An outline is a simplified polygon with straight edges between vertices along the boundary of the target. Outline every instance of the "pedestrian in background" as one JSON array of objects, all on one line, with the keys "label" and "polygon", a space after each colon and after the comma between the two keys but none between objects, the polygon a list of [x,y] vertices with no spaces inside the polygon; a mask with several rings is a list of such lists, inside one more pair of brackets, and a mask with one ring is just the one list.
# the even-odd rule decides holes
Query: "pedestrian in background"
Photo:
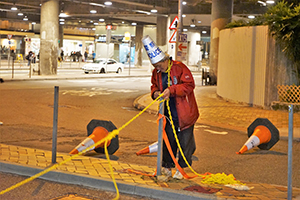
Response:
[{"label": "pedestrian in background", "polygon": [[85,63],[87,61],[88,55],[87,50],[86,52],[85,50],[84,55]]},{"label": "pedestrian in background", "polygon": [[60,57],[61,57],[61,61],[65,60],[64,59],[64,52],[65,51],[61,50]]},{"label": "pedestrian in background", "polygon": [[[173,60],[167,55],[165,54],[157,47],[149,36],[145,36],[142,41],[152,64],[154,68],[151,79],[151,95],[152,99],[156,99],[161,93],[163,94],[162,98],[168,100],[175,129],[182,150],[189,164],[192,165],[192,156],[196,148],[194,137],[194,125],[199,116],[199,112],[194,93],[195,83],[192,74],[185,64],[181,62]],[[170,117],[168,111],[165,100],[165,106],[164,114],[167,119],[165,130],[169,140],[174,156],[177,156],[178,147],[170,121]],[[172,176],[172,172],[171,169],[175,167],[175,165],[165,144],[163,141],[163,146],[162,173],[168,176]],[[188,166],[185,162],[180,152],[179,151],[178,162],[181,168],[185,168]],[[172,177],[176,179],[182,179],[183,176],[178,169]]]},{"label": "pedestrian in background", "polygon": [[30,66],[31,60],[32,62],[33,52],[31,51],[30,50],[28,54],[25,58],[28,62],[28,66]]},{"label": "pedestrian in background", "polygon": [[96,54],[93,50],[92,52],[92,57],[94,63],[96,55]]}]

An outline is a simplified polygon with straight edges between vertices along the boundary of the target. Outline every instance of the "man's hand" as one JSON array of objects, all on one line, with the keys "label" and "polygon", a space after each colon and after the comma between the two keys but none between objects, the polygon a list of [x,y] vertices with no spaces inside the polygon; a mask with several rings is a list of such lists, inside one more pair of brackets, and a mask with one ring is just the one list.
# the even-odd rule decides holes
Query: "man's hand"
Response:
[{"label": "man's hand", "polygon": [[170,95],[170,91],[167,87],[163,92],[163,94],[162,98],[167,99],[169,99]]},{"label": "man's hand", "polygon": [[160,95],[160,91],[155,91],[153,95],[154,99],[155,99]]}]

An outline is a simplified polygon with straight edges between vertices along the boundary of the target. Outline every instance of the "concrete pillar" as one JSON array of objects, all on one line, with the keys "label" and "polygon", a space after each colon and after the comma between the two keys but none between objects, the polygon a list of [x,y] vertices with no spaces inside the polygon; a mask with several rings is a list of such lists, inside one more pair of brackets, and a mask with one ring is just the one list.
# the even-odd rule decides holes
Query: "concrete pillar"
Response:
[{"label": "concrete pillar", "polygon": [[143,30],[144,26],[139,26],[141,25],[137,26],[136,27],[135,39],[135,43],[136,59],[137,57],[136,61],[136,65],[134,66],[138,67],[141,67],[142,65],[142,55],[143,43],[142,45]]},{"label": "concrete pillar", "polygon": [[157,26],[156,33],[157,37],[156,42],[158,46],[163,46],[167,44],[167,38],[168,22],[168,18],[166,17],[161,16],[157,16]]},{"label": "concrete pillar", "polygon": [[63,40],[64,32],[63,25],[59,25],[59,48],[63,47]]},{"label": "concrete pillar", "polygon": [[233,0],[212,0],[212,11],[211,36],[210,57],[210,71],[211,83],[213,84],[217,84],[218,65],[218,61],[219,39],[219,31],[225,27],[230,21],[231,23],[233,12]]},{"label": "concrete pillar", "polygon": [[59,25],[59,0],[51,0],[43,3],[41,7],[41,12],[40,43],[40,75],[57,75],[58,53]]}]

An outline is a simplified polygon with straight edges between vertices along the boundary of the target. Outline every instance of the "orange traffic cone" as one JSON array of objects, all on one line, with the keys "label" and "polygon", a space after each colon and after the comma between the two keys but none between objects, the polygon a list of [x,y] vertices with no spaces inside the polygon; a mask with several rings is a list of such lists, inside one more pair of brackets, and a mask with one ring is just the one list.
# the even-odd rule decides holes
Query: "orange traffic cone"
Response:
[{"label": "orange traffic cone", "polygon": [[252,148],[257,146],[261,144],[268,143],[271,139],[272,136],[270,131],[266,126],[260,125],[256,127],[253,134],[251,135],[244,145],[239,151],[240,152],[236,152],[237,154],[241,154],[248,150],[252,149]]},{"label": "orange traffic cone", "polygon": [[146,147],[143,149],[137,152],[136,151],[136,155],[141,155],[151,153],[157,152],[158,146],[158,142],[156,142],[152,144],[147,147]]},{"label": "orange traffic cone", "polygon": [[[109,132],[103,127],[99,126],[97,127],[95,127],[91,135],[90,135],[75,148],[69,153],[72,154],[77,154],[82,151],[98,142],[99,141],[107,136]],[[104,148],[104,142],[102,143],[91,149],[91,150],[100,147]],[[111,141],[108,141],[107,144],[107,146],[109,146]]]}]

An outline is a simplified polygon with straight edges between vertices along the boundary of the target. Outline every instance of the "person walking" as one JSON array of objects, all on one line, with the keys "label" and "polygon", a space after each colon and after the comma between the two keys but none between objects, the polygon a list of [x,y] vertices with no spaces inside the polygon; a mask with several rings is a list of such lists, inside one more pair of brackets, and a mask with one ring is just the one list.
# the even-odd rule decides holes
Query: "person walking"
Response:
[{"label": "person walking", "polygon": [[33,56],[33,52],[31,51],[29,51],[28,55],[24,58],[28,61],[28,65],[29,67],[32,60]]},{"label": "person walking", "polygon": [[86,50],[84,53],[84,57],[85,63],[87,60],[88,56],[88,52]]},{"label": "person walking", "polygon": [[93,50],[92,52],[92,57],[94,63],[96,55],[96,54]]},{"label": "person walking", "polygon": [[[178,149],[177,143],[175,138],[170,120],[172,118],[175,129],[181,148],[189,165],[192,165],[192,155],[196,148],[194,137],[194,125],[199,116],[199,112],[194,93],[195,83],[192,74],[186,65],[181,62],[173,60],[167,55],[162,52],[155,44],[149,36],[145,36],[142,41],[152,64],[154,68],[152,72],[151,83],[151,95],[152,99],[156,99],[161,93],[163,99],[168,100],[171,112],[171,116],[170,116],[165,102],[165,106],[164,115],[167,117],[165,129],[169,142],[171,146],[173,154],[176,158]],[[163,146],[162,173],[168,176],[172,176],[172,169],[175,165],[166,146],[165,142],[163,142]],[[185,162],[180,152],[177,160],[181,168],[185,168],[188,166]],[[178,169],[172,177],[176,179],[182,179],[183,176]]]},{"label": "person walking", "polygon": [[61,56],[61,61],[64,61],[64,52],[61,48],[60,58]]}]

